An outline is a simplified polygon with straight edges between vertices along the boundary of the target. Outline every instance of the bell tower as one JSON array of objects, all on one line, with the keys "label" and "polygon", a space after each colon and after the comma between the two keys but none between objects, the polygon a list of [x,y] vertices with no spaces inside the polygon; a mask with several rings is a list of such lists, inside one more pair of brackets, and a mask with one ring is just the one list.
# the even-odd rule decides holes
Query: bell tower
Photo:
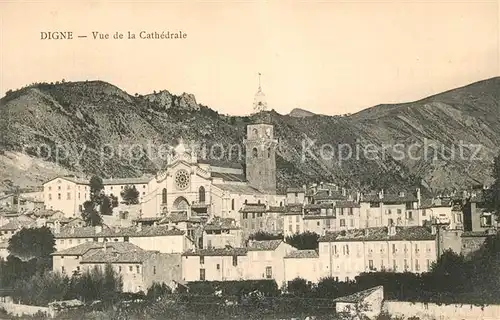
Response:
[{"label": "bell tower", "polygon": [[[276,194],[276,149],[278,142],[274,137],[274,129],[273,125],[265,123],[256,123],[247,126],[247,137],[244,141],[246,152],[246,178],[250,185],[265,193]],[[260,85],[260,72],[259,74],[259,87],[254,100],[254,111],[257,112],[265,111],[267,107],[266,101]]]}]

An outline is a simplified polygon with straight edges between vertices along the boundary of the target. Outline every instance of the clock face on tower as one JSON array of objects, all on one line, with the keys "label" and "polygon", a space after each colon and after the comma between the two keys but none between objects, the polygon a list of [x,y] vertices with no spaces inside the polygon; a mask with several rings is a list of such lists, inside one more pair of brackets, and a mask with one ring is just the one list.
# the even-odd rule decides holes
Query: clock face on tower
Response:
[{"label": "clock face on tower", "polygon": [[175,175],[175,184],[177,189],[180,190],[184,190],[188,188],[190,180],[190,176],[187,170],[181,169],[182,170],[178,170]]}]

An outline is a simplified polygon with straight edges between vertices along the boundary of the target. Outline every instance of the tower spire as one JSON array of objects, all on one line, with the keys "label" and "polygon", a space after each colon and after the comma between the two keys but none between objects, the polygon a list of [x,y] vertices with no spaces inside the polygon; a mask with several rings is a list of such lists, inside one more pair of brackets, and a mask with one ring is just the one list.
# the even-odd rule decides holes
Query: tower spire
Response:
[{"label": "tower spire", "polygon": [[253,108],[254,113],[258,113],[267,110],[267,104],[265,95],[262,91],[261,86],[261,75],[262,75],[259,71],[258,76],[258,80],[259,84],[257,93],[255,94]]},{"label": "tower spire", "polygon": [[258,84],[259,82],[259,87],[258,87],[260,91],[261,89],[261,73],[260,72],[258,74],[259,80]]}]

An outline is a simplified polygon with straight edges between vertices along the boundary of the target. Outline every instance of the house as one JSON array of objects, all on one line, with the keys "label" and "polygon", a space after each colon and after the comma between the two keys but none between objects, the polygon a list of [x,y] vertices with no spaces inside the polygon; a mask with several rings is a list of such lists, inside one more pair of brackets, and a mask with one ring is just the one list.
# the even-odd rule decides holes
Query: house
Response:
[{"label": "house", "polygon": [[303,188],[287,188],[286,191],[286,204],[302,204],[305,202],[305,198],[306,186],[301,187]]},{"label": "house", "polygon": [[43,200],[35,198],[24,196],[17,194],[12,193],[0,197],[0,208],[2,208],[16,212],[21,213],[27,212],[32,210],[44,208],[44,204]]},{"label": "house", "polygon": [[141,291],[145,292],[154,282],[164,283],[170,283],[173,281],[180,281],[182,275],[181,266],[181,254],[164,254],[157,251],[148,250],[144,250],[134,244],[126,242],[89,242],[64,250],[53,253],[53,270],[71,274],[75,272],[80,273],[97,267],[103,270],[107,264],[111,264],[113,268],[123,279],[123,292],[137,292]]},{"label": "house", "polygon": [[283,220],[283,231],[285,236],[290,236],[299,233],[304,230],[303,225],[303,216],[304,204],[288,204],[285,209],[281,216]]},{"label": "house", "polygon": [[233,248],[229,246],[225,248],[211,248],[194,250],[188,251],[182,254],[182,261],[183,281],[218,281],[241,280],[246,278],[248,264],[247,248]]},{"label": "house", "polygon": [[[43,185],[43,198],[46,209],[58,210],[64,212],[66,217],[75,217],[81,212],[85,201],[90,200],[90,183],[89,179],[70,176],[58,176],[46,181]],[[140,203],[144,197],[149,191],[149,183],[152,177],[146,176],[137,178],[102,179],[105,195],[112,195],[117,197],[119,202],[124,202],[121,196],[121,192],[128,186],[136,188],[139,194],[138,199]]]},{"label": "house", "polygon": [[419,209],[421,205],[421,199],[420,188],[413,192],[406,192],[402,191],[395,194],[387,193],[382,190],[376,194],[360,194],[360,207],[361,221],[360,228],[378,227],[387,226],[393,224],[399,226],[419,226],[417,217]]},{"label": "house", "polygon": [[281,240],[276,240],[254,241],[250,240],[248,243],[248,266],[247,279],[274,279],[280,288],[285,282],[285,265],[284,258],[292,252],[297,250],[297,249]]},{"label": "house", "polygon": [[296,278],[302,278],[313,283],[317,283],[321,277],[321,268],[318,252],[315,250],[295,250],[297,251],[292,251],[287,255],[284,258],[285,281],[288,283]]},{"label": "house", "polygon": [[463,227],[464,231],[469,232],[484,232],[490,229],[497,229],[497,218],[495,214],[486,208],[484,193],[481,189],[480,191],[475,191],[467,198],[463,207]]},{"label": "house", "polygon": [[436,230],[421,226],[409,227],[400,227],[392,225],[388,227],[380,227],[351,230],[329,233],[319,238],[319,258],[323,268],[322,275],[348,281],[353,279],[358,275],[365,272],[385,271],[422,273],[429,270],[432,263],[437,260]]},{"label": "house", "polygon": [[246,203],[240,210],[240,227],[241,227],[244,239],[248,238],[249,236],[258,232],[262,232],[274,234],[282,234],[283,230],[283,224],[282,213],[286,211],[286,206],[267,206],[266,204],[258,203]]},{"label": "house", "polygon": [[243,247],[243,241],[242,232],[241,228],[237,226],[235,220],[231,218],[224,218],[216,217],[204,226],[203,239],[203,248],[225,248],[226,246],[237,247]]},{"label": "house", "polygon": [[351,295],[337,298],[334,301],[337,314],[344,314],[350,318],[348,319],[354,319],[359,320],[368,318],[369,319],[374,319],[379,316],[382,310],[384,295],[384,290],[382,285],[361,291]]},{"label": "house", "polygon": [[181,253],[195,247],[193,241],[186,236],[185,232],[177,229],[172,229],[165,225],[149,226],[145,226],[139,225],[125,228],[116,227],[112,228],[107,226],[83,227],[67,226],[55,232],[56,244],[57,251],[81,244],[85,242],[129,242],[136,245],[145,250],[154,250],[163,253]]},{"label": "house", "polygon": [[25,215],[21,215],[8,219],[8,223],[4,224],[5,225],[0,226],[0,240],[8,241],[12,236],[20,230],[24,228],[28,228],[37,227],[37,224],[35,220]]}]

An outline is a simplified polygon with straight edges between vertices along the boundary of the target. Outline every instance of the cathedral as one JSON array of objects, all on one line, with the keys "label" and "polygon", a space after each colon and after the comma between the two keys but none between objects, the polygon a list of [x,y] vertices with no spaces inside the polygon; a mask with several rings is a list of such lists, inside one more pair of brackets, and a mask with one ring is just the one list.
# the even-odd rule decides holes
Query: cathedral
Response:
[{"label": "cathedral", "polygon": [[[273,126],[262,122],[248,125],[246,137],[243,142],[245,149],[245,170],[240,164],[224,162],[219,160],[203,159],[198,157],[196,150],[192,150],[181,141],[169,158],[167,166],[150,181],[148,186],[149,194],[143,197],[141,210],[144,217],[165,216],[173,214],[180,214],[185,215],[189,218],[196,217],[208,219],[212,217],[232,218],[239,222],[240,210],[245,204],[264,204],[268,206],[284,206],[286,196],[276,194],[276,151],[277,141],[274,137]],[[254,112],[260,112],[265,111],[267,104],[259,82],[259,87],[254,100]]]}]

